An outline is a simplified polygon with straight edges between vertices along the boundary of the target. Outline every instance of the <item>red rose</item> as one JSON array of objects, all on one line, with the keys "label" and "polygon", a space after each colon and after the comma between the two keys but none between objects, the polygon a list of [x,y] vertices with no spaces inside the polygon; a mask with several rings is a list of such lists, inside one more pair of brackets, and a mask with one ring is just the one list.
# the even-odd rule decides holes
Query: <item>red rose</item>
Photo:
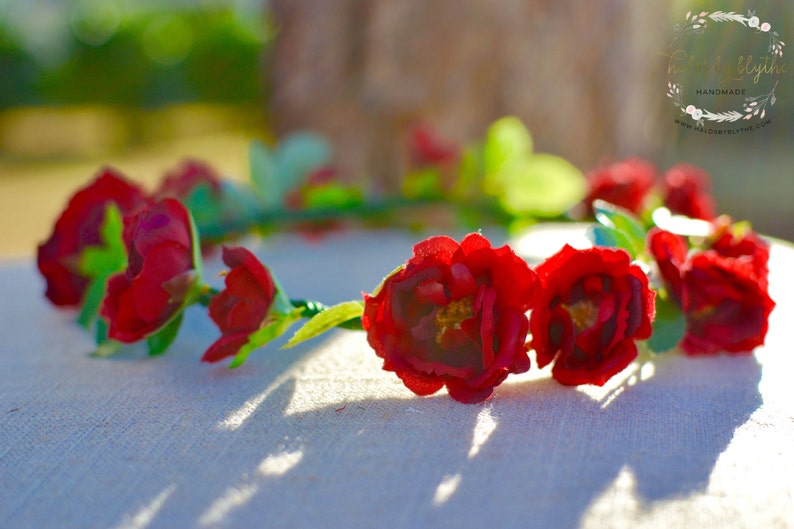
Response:
[{"label": "red rose", "polygon": [[125,219],[125,242],[128,248],[129,262],[127,270],[110,278],[101,313],[109,323],[108,337],[122,342],[131,343],[156,333],[181,311],[187,299],[188,294],[197,280],[195,268],[190,215],[186,208],[177,200],[168,198],[155,203],[141,212],[132,219]]},{"label": "red rose", "polygon": [[683,350],[691,355],[716,353],[720,351],[737,352],[751,352],[756,346],[763,345],[768,328],[768,317],[775,304],[769,296],[766,288],[756,280],[753,268],[737,259],[721,257],[713,250],[694,255],[683,269],[683,308],[686,318],[686,333],[681,345]]},{"label": "red rose", "polygon": [[682,239],[665,231],[655,229],[649,232],[649,248],[660,270],[661,277],[673,294],[673,298],[683,311],[686,321],[686,331],[680,346],[686,353],[692,355],[716,353],[720,351],[737,352],[748,352],[757,346],[763,344],[768,327],[768,317],[775,305],[768,293],[768,245],[752,231],[739,238],[727,230],[718,232],[706,249],[686,257],[686,247]]},{"label": "red rose", "polygon": [[585,250],[576,250],[567,245],[537,268],[543,289],[538,303],[532,312],[530,323],[533,347],[537,354],[538,365],[542,367],[554,361],[552,376],[558,381],[566,385],[590,384],[603,385],[607,380],[630,364],[638,356],[635,340],[649,338],[652,331],[651,323],[655,309],[655,292],[649,289],[647,276],[638,266],[631,264],[629,255],[623,250],[597,247]]},{"label": "red rose", "polygon": [[710,239],[710,248],[721,256],[736,259],[743,263],[749,263],[753,270],[756,279],[764,289],[768,286],[768,273],[769,245],[753,231],[748,231],[741,235],[734,234],[730,224],[718,224],[716,233]]},{"label": "red rose", "polygon": [[57,220],[50,238],[38,248],[37,265],[47,284],[46,295],[54,305],[67,306],[80,304],[89,280],[78,272],[78,263],[83,250],[87,247],[101,245],[100,230],[108,203],[115,203],[123,215],[127,215],[146,204],[148,200],[144,192],[113,169],[105,167],[94,181],[77,192],[70,200],[66,208]]},{"label": "red rose", "polygon": [[258,261],[252,253],[243,247],[223,247],[223,262],[231,269],[225,278],[226,288],[219,294],[213,297],[209,306],[209,315],[221,331],[222,336],[208,348],[201,360],[207,362],[215,362],[227,357],[236,355],[240,348],[248,342],[249,335],[259,329],[266,320],[276,294],[275,283],[268,269]]},{"label": "red rose", "polygon": [[492,248],[488,240],[479,234],[469,234],[460,244],[445,236],[432,237],[415,245],[413,257],[407,261],[405,267],[390,275],[372,296],[366,295],[362,323],[371,346],[384,361],[383,369],[395,372],[408,388],[418,395],[430,395],[446,385],[451,398],[464,403],[484,401],[509,373],[519,373],[530,369],[525,342],[528,325],[526,313],[531,307],[538,286],[536,274],[507,246]]},{"label": "red rose", "polygon": [[710,175],[702,169],[685,163],[681,163],[667,170],[663,178],[662,193],[664,206],[674,213],[697,219],[712,220],[716,217],[714,201],[710,193]]},{"label": "red rose", "polygon": [[654,185],[657,172],[655,167],[650,163],[638,158],[632,158],[590,171],[587,176],[589,192],[584,200],[589,215],[593,213],[592,205],[595,200],[600,199],[638,214],[642,212],[645,200]]},{"label": "red rose", "polygon": [[412,164],[418,167],[422,167],[453,164],[457,161],[460,155],[458,145],[438,135],[438,133],[427,125],[419,125],[410,130],[409,141],[409,153]]},{"label": "red rose", "polygon": [[158,199],[170,197],[181,199],[187,198],[198,185],[204,184],[208,186],[212,193],[217,195],[221,193],[221,182],[217,174],[213,168],[204,162],[195,160],[185,160],[180,166],[168,172],[161,183],[154,195]]}]

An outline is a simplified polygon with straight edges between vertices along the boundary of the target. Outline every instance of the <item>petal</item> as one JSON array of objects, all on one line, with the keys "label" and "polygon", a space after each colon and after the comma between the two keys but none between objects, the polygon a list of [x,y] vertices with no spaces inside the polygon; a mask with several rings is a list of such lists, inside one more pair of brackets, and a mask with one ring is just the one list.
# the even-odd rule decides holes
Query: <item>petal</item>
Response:
[{"label": "petal", "polygon": [[249,334],[245,332],[226,335],[222,336],[210,346],[201,358],[201,362],[216,362],[225,358],[235,356],[241,347],[247,343]]}]

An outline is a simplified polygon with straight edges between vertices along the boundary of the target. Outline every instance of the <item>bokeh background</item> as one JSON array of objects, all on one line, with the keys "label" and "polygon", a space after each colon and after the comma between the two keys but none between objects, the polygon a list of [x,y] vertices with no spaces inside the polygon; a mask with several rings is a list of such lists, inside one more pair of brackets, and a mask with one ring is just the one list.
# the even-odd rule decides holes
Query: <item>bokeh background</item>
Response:
[{"label": "bokeh background", "polygon": [[[311,129],[330,137],[344,177],[388,190],[397,188],[405,162],[405,132],[418,123],[428,123],[445,137],[464,143],[481,138],[490,122],[504,115],[518,115],[532,132],[537,150],[564,156],[584,171],[627,156],[644,156],[663,169],[684,160],[710,171],[719,210],[753,222],[758,231],[794,240],[794,163],[794,73],[780,74],[770,125],[751,133],[711,136],[675,125],[678,113],[666,95],[666,57],[675,24],[689,11],[755,11],[788,41],[794,36],[794,7],[787,2],[602,0],[591,2],[535,0],[0,0],[0,256],[31,256],[70,195],[107,163],[149,186],[186,156],[207,160],[226,177],[247,179],[249,142],[253,139],[271,141],[292,130]],[[765,54],[767,38],[737,24],[714,24],[707,32],[684,42],[691,54]],[[732,102],[713,99],[715,107]]]}]

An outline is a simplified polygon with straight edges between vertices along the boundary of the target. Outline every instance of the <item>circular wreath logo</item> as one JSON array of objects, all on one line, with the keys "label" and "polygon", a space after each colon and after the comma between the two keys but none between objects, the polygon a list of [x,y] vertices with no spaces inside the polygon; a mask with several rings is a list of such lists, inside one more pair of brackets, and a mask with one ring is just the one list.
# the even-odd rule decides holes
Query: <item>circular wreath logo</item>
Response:
[{"label": "circular wreath logo", "polygon": [[[767,21],[762,22],[754,11],[748,11],[747,16],[732,12],[715,11],[710,13],[704,11],[699,13],[687,12],[683,26],[677,23],[674,27],[675,35],[670,44],[670,49],[680,37],[689,34],[699,35],[705,33],[711,22],[718,23],[738,23],[754,33],[768,35],[767,55],[761,57],[754,64],[752,55],[739,58],[735,68],[728,64],[723,64],[720,57],[713,63],[704,60],[700,60],[680,49],[669,55],[668,75],[682,73],[709,73],[722,74],[725,79],[738,80],[746,75],[752,77],[755,86],[763,76],[774,76],[774,84],[769,92],[756,95],[748,95],[746,89],[697,89],[696,95],[744,95],[744,102],[737,108],[717,112],[684,100],[682,83],[668,77],[667,95],[683,115],[694,121],[696,128],[703,129],[706,121],[718,123],[732,123],[742,120],[760,122],[767,116],[767,106],[772,107],[776,102],[775,90],[778,86],[780,74],[788,73],[788,64],[782,63],[784,42],[780,40],[780,36]],[[730,77],[741,73],[741,77]]]}]

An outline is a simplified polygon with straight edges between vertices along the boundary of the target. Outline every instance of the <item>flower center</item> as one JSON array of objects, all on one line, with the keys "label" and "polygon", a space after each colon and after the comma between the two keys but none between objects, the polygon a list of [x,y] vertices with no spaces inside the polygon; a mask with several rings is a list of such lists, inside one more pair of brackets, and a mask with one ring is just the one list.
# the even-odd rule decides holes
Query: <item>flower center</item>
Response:
[{"label": "flower center", "polygon": [[584,299],[567,306],[567,309],[574,325],[577,331],[581,331],[592,327],[597,321],[599,310],[589,299]]},{"label": "flower center", "polygon": [[461,322],[474,316],[472,301],[470,296],[449,303],[449,304],[438,309],[435,318],[435,325],[438,330],[436,336],[436,342],[440,343],[443,336],[449,329],[457,330],[461,330]]}]

